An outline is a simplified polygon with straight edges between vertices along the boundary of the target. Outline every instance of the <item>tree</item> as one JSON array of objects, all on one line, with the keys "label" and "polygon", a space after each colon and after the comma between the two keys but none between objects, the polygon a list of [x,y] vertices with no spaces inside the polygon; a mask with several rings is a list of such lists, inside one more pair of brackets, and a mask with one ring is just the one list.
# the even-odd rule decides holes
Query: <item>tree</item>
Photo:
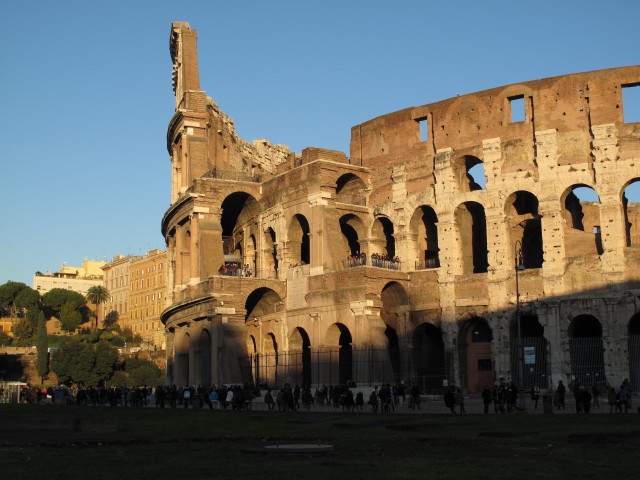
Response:
[{"label": "tree", "polygon": [[9,311],[10,317],[16,317],[19,310],[24,308],[28,310],[39,303],[40,297],[39,293],[21,282],[16,282],[10,281],[0,286],[0,307]]},{"label": "tree", "polygon": [[70,304],[79,311],[83,307],[86,305],[86,300],[80,293],[60,288],[54,288],[44,294],[42,298],[44,304],[51,310],[53,315],[58,316],[64,304]]},{"label": "tree", "polygon": [[59,380],[64,383],[74,382],[83,384],[87,386],[97,386],[109,379],[113,373],[118,353],[106,342],[100,342],[96,344],[86,343],[75,337],[69,337],[64,341],[59,350],[52,357],[52,369],[57,375]]},{"label": "tree", "polygon": [[146,385],[151,386],[164,384],[165,372],[152,362],[148,360],[140,359],[132,357],[126,360],[125,365],[125,370],[128,376],[128,381],[129,385]]},{"label": "tree", "polygon": [[87,292],[86,299],[89,303],[92,303],[96,305],[96,323],[95,328],[98,328],[99,324],[98,316],[99,306],[110,298],[110,295],[108,291],[105,287],[100,285],[96,285],[89,288]]},{"label": "tree", "polygon": [[40,311],[38,320],[36,337],[37,355],[36,367],[38,374],[41,378],[41,380],[45,377],[48,372],[48,338],[46,328],[46,321],[44,313]]},{"label": "tree", "polygon": [[75,308],[73,304],[69,303],[64,303],[59,314],[59,318],[61,323],[61,328],[68,332],[72,332],[76,330],[83,322],[83,318],[79,311]]},{"label": "tree", "polygon": [[36,305],[28,310],[26,316],[21,319],[13,326],[12,330],[18,346],[24,346],[30,344],[36,331],[40,310]]},{"label": "tree", "polygon": [[40,294],[35,290],[27,286],[19,292],[15,299],[15,306],[19,309],[25,309],[29,310],[35,306],[38,306],[40,299]]},{"label": "tree", "polygon": [[116,310],[111,310],[105,317],[103,321],[104,327],[106,329],[108,329],[112,327],[117,325],[117,321],[119,320],[119,314]]}]

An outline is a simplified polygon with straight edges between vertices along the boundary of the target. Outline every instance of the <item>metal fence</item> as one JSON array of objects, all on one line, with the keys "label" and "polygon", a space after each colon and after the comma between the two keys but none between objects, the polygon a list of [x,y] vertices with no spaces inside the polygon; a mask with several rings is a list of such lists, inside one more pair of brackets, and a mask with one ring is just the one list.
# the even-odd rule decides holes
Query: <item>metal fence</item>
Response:
[{"label": "metal fence", "polygon": [[550,376],[548,357],[548,351],[549,345],[547,340],[543,337],[526,337],[522,339],[522,351],[520,352],[518,346],[518,339],[513,339],[511,343],[511,375],[514,383],[519,387],[528,390],[535,386],[544,389],[551,387],[549,382]]},{"label": "metal fence", "polygon": [[415,383],[424,394],[442,394],[445,379],[450,385],[453,370],[450,356],[444,356],[436,362],[425,362],[423,358],[429,358],[429,352],[423,352],[418,348],[403,353],[386,349],[366,348],[342,348],[293,351],[281,353],[254,354],[240,358],[245,380],[258,384],[277,386],[285,384],[312,386],[342,384],[364,386],[374,386],[388,383],[394,385],[403,381],[407,385]]},{"label": "metal fence", "polygon": [[595,384],[601,386],[607,384],[604,361],[604,353],[602,337],[575,337],[570,340],[570,351],[572,374],[579,383],[584,386],[589,387]]}]

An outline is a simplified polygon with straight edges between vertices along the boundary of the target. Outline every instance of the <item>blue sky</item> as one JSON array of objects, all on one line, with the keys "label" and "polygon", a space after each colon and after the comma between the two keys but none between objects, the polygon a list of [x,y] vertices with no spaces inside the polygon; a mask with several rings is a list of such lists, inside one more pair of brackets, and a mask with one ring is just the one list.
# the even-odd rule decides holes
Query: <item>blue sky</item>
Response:
[{"label": "blue sky", "polygon": [[116,254],[140,254],[152,248],[165,248],[159,225],[170,199],[169,159],[165,145],[166,128],[174,107],[168,46],[171,21],[187,21],[198,31],[201,86],[235,121],[238,134],[247,140],[263,138],[290,146],[297,153],[309,145],[348,152],[350,127],[377,116],[414,105],[422,105],[454,96],[527,80],[638,63],[638,25],[640,1],[622,0],[610,5],[594,1],[394,1],[189,1],[0,1],[0,53],[2,58],[0,98],[0,284],[10,280],[31,284],[34,271],[56,271],[62,263],[79,266],[83,259],[109,259]]}]

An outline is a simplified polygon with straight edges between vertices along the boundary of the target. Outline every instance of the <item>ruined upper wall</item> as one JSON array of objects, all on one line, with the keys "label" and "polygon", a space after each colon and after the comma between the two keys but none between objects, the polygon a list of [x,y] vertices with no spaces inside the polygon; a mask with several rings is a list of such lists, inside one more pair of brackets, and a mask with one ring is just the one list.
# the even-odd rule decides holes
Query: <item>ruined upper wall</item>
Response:
[{"label": "ruined upper wall", "polygon": [[[351,153],[352,162],[372,167],[414,159],[419,163],[433,165],[433,157],[438,150],[450,148],[462,154],[477,155],[481,149],[483,140],[499,138],[505,152],[525,163],[513,166],[515,170],[524,170],[535,165],[532,161],[526,163],[523,158],[535,159],[536,131],[556,130],[558,142],[558,164],[569,164],[575,161],[584,162],[590,153],[593,126],[616,125],[621,145],[621,155],[636,156],[639,152],[622,149],[626,136],[635,135],[633,125],[624,124],[622,97],[622,86],[640,83],[640,66],[631,66],[563,76],[515,84],[457,97],[431,104],[409,108],[376,118],[352,128]],[[513,122],[511,114],[512,99],[523,99],[525,120]],[[420,139],[420,121],[426,121],[428,140]]]},{"label": "ruined upper wall", "polygon": [[274,174],[276,166],[290,159],[293,155],[286,145],[273,145],[263,138],[250,143],[240,138],[236,133],[233,120],[221,111],[217,104],[200,89],[197,48],[197,33],[185,22],[173,22],[170,37],[170,52],[173,64],[173,76],[172,80],[176,101],[175,113],[169,124],[167,136],[167,148],[171,156],[172,168],[172,204],[191,187],[194,181],[206,175],[224,175],[224,178],[240,179],[237,174],[251,178]]}]

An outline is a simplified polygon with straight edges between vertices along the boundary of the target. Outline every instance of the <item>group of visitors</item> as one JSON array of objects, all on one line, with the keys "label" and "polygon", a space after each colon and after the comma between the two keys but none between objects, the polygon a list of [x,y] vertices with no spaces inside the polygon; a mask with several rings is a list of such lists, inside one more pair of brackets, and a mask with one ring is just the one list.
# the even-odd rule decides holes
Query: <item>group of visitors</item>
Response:
[{"label": "group of visitors", "polygon": [[244,277],[249,277],[253,276],[253,270],[249,264],[242,265],[241,263],[237,262],[225,262],[219,267],[218,272],[219,275],[229,276]]},{"label": "group of visitors", "polygon": [[368,261],[366,253],[357,253],[356,254],[347,256],[345,264],[348,267],[364,266],[369,264],[374,267],[396,270],[400,270],[400,258],[397,256],[391,256],[384,254],[372,253]]},{"label": "group of visitors", "polygon": [[497,382],[491,389],[489,385],[485,385],[481,393],[481,397],[483,402],[483,408],[484,414],[488,414],[491,406],[493,404],[494,413],[502,413],[500,414],[511,413],[520,409],[517,404],[518,394],[518,390],[516,386],[513,382],[506,382],[501,380],[498,384]]},{"label": "group of visitors", "polygon": [[628,413],[631,408],[631,393],[629,381],[626,378],[622,383],[617,392],[613,387],[610,388],[607,399],[610,407],[610,413],[621,413],[624,406],[624,413]]}]

